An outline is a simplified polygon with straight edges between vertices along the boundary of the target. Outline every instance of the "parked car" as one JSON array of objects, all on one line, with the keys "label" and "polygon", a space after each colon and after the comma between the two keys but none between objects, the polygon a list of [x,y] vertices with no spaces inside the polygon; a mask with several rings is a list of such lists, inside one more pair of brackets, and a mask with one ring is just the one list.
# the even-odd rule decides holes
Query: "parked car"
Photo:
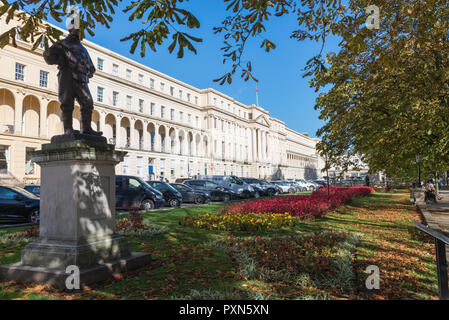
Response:
[{"label": "parked car", "polygon": [[199,204],[205,204],[211,202],[210,195],[208,192],[196,190],[189,186],[184,184],[174,183],[176,184],[171,184],[177,191],[181,193],[183,202]]},{"label": "parked car", "polygon": [[148,211],[153,209],[162,207],[165,203],[162,193],[152,188],[140,178],[132,176],[120,176],[116,176],[116,209],[123,210],[127,210],[135,208]]},{"label": "parked car", "polygon": [[180,207],[182,204],[183,198],[181,193],[176,189],[169,184],[165,182],[159,181],[148,181],[147,183],[153,188],[157,190],[162,193],[166,204],[172,207]]},{"label": "parked car", "polygon": [[219,185],[214,182],[206,180],[188,180],[183,183],[191,187],[195,190],[206,192],[209,194],[212,201],[222,201],[227,202],[239,196],[230,190],[220,185]]},{"label": "parked car", "polygon": [[231,190],[241,198],[250,198],[255,196],[255,192],[254,188],[237,177],[232,175],[231,176],[217,175],[202,175],[198,176],[198,180],[199,179],[211,181],[223,187]]},{"label": "parked car", "polygon": [[253,178],[239,178],[242,180],[246,183],[250,185],[254,188],[259,191],[260,195],[265,196],[273,196],[281,192],[278,186],[269,183],[263,180],[261,180]]},{"label": "parked car", "polygon": [[26,185],[24,188],[24,189],[38,197],[40,197],[40,185]]},{"label": "parked car", "polygon": [[0,222],[29,222],[35,224],[40,222],[40,198],[24,189],[17,187],[0,186]]},{"label": "parked car", "polygon": [[175,181],[175,183],[180,184],[182,184],[186,181],[192,179],[190,178],[177,178]]},{"label": "parked car", "polygon": [[272,183],[280,187],[282,191],[282,193],[295,193],[296,191],[295,187],[294,187],[288,183],[284,181],[273,181]]}]

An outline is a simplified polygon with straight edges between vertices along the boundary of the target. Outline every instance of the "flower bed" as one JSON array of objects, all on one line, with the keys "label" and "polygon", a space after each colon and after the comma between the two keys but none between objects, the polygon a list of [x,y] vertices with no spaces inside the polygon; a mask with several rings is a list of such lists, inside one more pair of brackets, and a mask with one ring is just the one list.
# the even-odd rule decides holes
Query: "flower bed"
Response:
[{"label": "flower bed", "polygon": [[212,230],[246,231],[269,231],[279,229],[283,227],[296,225],[299,222],[297,218],[288,214],[268,213],[262,215],[249,213],[250,214],[226,214],[214,215],[206,213],[204,214],[183,217],[180,223],[182,225],[205,229]]},{"label": "flower bed", "polygon": [[350,202],[353,198],[362,197],[370,194],[375,191],[369,187],[335,187],[330,189],[330,197],[327,193],[327,188],[315,191],[312,195],[307,195],[289,196],[241,202],[229,205],[222,208],[221,213],[226,214],[245,214],[254,213],[258,214],[265,213],[287,213],[294,217],[298,217],[302,219],[312,220],[323,216],[329,212],[334,210],[341,206]]},{"label": "flower bed", "polygon": [[232,237],[225,240],[210,242],[208,246],[223,250],[234,258],[239,266],[239,274],[246,279],[261,280],[272,282],[280,282],[302,286],[323,286],[344,289],[351,288],[355,277],[352,266],[353,254],[360,235],[356,234],[330,231],[322,231],[303,235],[271,238],[252,237],[248,238]]},{"label": "flower bed", "polygon": [[129,216],[122,219],[116,221],[116,230],[121,234],[127,236],[131,236],[141,238],[150,238],[153,236],[165,233],[169,231],[168,228],[154,225],[151,221],[145,222],[142,214],[135,212],[131,212]]}]

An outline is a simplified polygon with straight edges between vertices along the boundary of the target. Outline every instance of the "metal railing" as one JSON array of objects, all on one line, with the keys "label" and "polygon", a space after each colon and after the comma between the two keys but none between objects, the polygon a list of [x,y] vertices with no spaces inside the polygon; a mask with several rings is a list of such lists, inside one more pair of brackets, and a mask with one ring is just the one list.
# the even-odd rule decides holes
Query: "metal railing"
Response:
[{"label": "metal railing", "polygon": [[441,300],[449,300],[448,275],[448,268],[446,256],[446,247],[449,243],[449,238],[439,230],[436,230],[415,221],[413,221],[415,228],[426,234],[427,234],[434,238],[436,250],[436,259],[438,280],[439,298]]}]

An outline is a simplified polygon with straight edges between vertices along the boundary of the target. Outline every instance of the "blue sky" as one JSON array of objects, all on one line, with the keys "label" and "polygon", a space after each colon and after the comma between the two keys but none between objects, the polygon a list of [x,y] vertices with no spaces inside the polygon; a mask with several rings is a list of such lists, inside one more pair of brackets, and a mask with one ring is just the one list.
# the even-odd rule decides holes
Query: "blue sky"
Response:
[{"label": "blue sky", "polygon": [[[259,79],[259,105],[269,111],[270,115],[284,121],[288,127],[302,133],[307,132],[311,136],[315,136],[316,132],[323,124],[318,118],[319,112],[314,110],[315,100],[317,96],[313,89],[308,87],[308,79],[302,78],[302,70],[310,58],[320,51],[321,44],[309,41],[298,42],[289,38],[291,32],[297,26],[294,14],[287,17],[275,18],[267,25],[267,33],[261,38],[252,40],[246,50],[246,59],[252,61],[255,76]],[[201,23],[201,28],[191,31],[192,35],[202,38],[204,42],[196,45],[198,55],[186,51],[185,57],[179,60],[176,56],[176,50],[170,55],[167,49],[168,44],[161,47],[156,53],[147,48],[145,57],[141,59],[139,48],[134,55],[129,53],[131,42],[120,42],[120,39],[132,32],[141,28],[140,21],[128,22],[128,14],[117,11],[110,30],[101,26],[97,26],[95,37],[87,39],[200,89],[213,88],[222,92],[245,104],[256,104],[256,83],[251,80],[245,83],[238,74],[234,77],[232,85],[221,85],[212,81],[231,69],[229,64],[223,65],[220,49],[223,45],[221,36],[213,33],[213,27],[218,26],[226,15],[224,2],[220,0],[201,0],[187,2],[188,9],[194,13]],[[258,47],[263,38],[267,38],[276,43],[277,48],[269,53]],[[331,41],[326,44],[325,51],[337,50],[337,41]],[[65,22],[57,23],[49,21],[65,29]]]}]

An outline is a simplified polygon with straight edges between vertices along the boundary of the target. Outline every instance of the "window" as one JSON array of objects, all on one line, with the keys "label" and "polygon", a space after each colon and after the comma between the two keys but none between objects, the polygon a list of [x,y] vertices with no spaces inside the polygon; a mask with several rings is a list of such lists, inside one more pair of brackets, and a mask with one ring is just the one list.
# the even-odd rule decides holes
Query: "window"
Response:
[{"label": "window", "polygon": [[45,49],[45,43],[44,39],[42,39],[39,46],[41,50],[42,49]]},{"label": "window", "polygon": [[126,79],[128,80],[132,80],[132,71],[129,69],[127,69],[126,72]]},{"label": "window", "polygon": [[144,78],[143,74],[139,74],[139,84],[143,84],[144,82]]},{"label": "window", "polygon": [[125,175],[129,174],[129,156],[125,156],[123,160],[123,174]]},{"label": "window", "polygon": [[224,131],[224,120],[221,120],[221,130]]},{"label": "window", "polygon": [[24,81],[24,77],[25,65],[24,65],[17,63],[16,62],[15,75],[15,80]]},{"label": "window", "polygon": [[170,95],[173,96],[174,96],[174,88],[172,87],[170,87]]},{"label": "window", "polygon": [[103,98],[104,90],[102,87],[97,87],[97,102],[103,102]]},{"label": "window", "polygon": [[217,118],[214,118],[214,129],[217,129]]},{"label": "window", "polygon": [[199,126],[199,118],[200,117],[196,116],[196,125],[197,129],[201,128]]},{"label": "window", "polygon": [[139,112],[143,113],[144,111],[144,100],[140,99],[139,100]]},{"label": "window", "polygon": [[40,73],[40,81],[39,83],[41,87],[48,87],[48,77],[49,73],[41,70]]},{"label": "window", "polygon": [[104,60],[100,58],[97,58],[97,69],[101,71],[103,71],[104,64]]},{"label": "window", "polygon": [[117,106],[118,102],[118,99],[119,93],[115,91],[113,91],[113,93],[112,102],[113,106]]},{"label": "window", "polygon": [[188,114],[188,123],[191,124],[191,120],[192,116],[191,114]]},{"label": "window", "polygon": [[9,169],[9,148],[8,146],[0,145],[0,174],[7,174]]},{"label": "window", "polygon": [[155,113],[155,105],[156,104],[152,103],[150,105],[150,114],[152,117]]},{"label": "window", "polygon": [[160,91],[163,92],[164,92],[165,84],[164,83],[160,83]]},{"label": "window", "polygon": [[165,114],[165,107],[163,106],[161,106],[161,118],[164,118]]},{"label": "window", "polygon": [[160,174],[161,178],[164,177],[165,169],[165,159],[161,159],[160,162]]},{"label": "window", "polygon": [[198,97],[195,97],[195,104],[198,105]]},{"label": "window", "polygon": [[215,98],[213,98],[213,105],[216,106],[217,99]]},{"label": "window", "polygon": [[138,176],[142,176],[143,174],[142,166],[143,158],[141,157],[137,157],[136,167],[137,169],[137,174]]},{"label": "window", "polygon": [[183,94],[182,90],[179,90],[179,99],[182,99]]},{"label": "window", "polygon": [[184,160],[181,160],[180,163],[180,176],[183,177],[185,176],[185,169]]},{"label": "window", "polygon": [[128,95],[126,97],[126,103],[127,109],[131,110],[132,104],[132,97]]},{"label": "window", "polygon": [[118,75],[118,70],[119,66],[117,64],[113,64],[112,68],[112,72],[114,75]]},{"label": "window", "polygon": [[173,121],[174,121],[174,117],[176,117],[174,115],[175,111],[176,110],[172,109],[170,111],[170,120]]},{"label": "window", "polygon": [[174,178],[175,176],[175,160],[171,160],[171,170],[170,168],[171,177]]},{"label": "window", "polygon": [[155,83],[154,79],[150,79],[150,88],[153,89],[155,88]]},{"label": "window", "polygon": [[190,102],[191,101],[191,97],[190,93],[187,93],[187,101]]},{"label": "window", "polygon": [[181,110],[179,113],[179,122],[183,122],[183,113]]},{"label": "window", "polygon": [[224,103],[225,102],[221,101],[221,108],[224,108]]},{"label": "window", "polygon": [[34,175],[35,173],[35,163],[32,161],[31,152],[35,151],[35,149],[26,147],[26,151],[25,168],[25,175]]}]

